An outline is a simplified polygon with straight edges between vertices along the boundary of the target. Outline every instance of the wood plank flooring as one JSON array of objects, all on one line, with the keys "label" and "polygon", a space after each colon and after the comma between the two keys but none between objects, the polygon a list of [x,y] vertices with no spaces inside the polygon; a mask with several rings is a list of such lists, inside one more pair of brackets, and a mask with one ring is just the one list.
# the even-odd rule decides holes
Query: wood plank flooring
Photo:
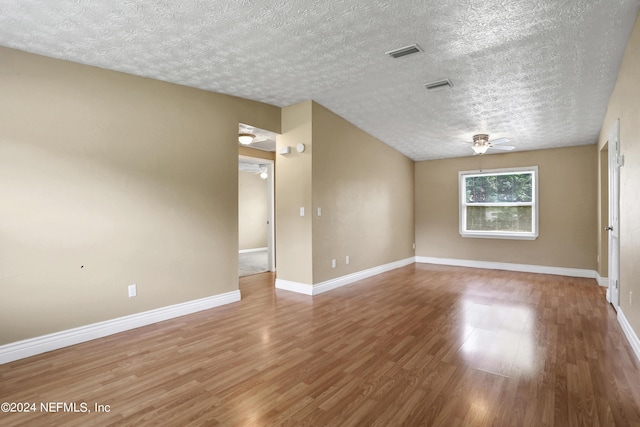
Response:
[{"label": "wood plank flooring", "polygon": [[[591,279],[415,264],[313,297],[273,289],[271,272],[241,279],[242,301],[0,366],[0,402],[37,402],[36,413],[0,413],[1,426],[222,425],[394,426],[399,425],[456,426],[640,426],[640,367],[617,322],[614,310],[605,302],[603,290]],[[40,402],[74,402],[81,411],[83,402],[91,412],[40,412]],[[95,412],[95,404],[109,405],[109,412]]]}]

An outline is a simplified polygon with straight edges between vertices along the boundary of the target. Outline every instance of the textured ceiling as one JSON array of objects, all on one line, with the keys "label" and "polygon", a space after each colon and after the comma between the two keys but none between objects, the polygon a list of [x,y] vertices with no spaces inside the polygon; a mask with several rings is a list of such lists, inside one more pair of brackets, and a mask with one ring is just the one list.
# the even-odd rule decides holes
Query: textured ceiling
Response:
[{"label": "textured ceiling", "polygon": [[[172,0],[0,0],[0,45],[50,56],[284,106],[310,99],[315,100],[414,160],[472,155],[468,142],[474,133],[489,133],[492,138],[509,137],[516,151],[595,143],[630,32],[640,7],[640,0],[405,0],[398,2],[371,0],[236,0]],[[416,42],[424,52],[394,60],[384,53]],[[455,86],[449,90],[426,92],[423,84],[448,77]]]}]

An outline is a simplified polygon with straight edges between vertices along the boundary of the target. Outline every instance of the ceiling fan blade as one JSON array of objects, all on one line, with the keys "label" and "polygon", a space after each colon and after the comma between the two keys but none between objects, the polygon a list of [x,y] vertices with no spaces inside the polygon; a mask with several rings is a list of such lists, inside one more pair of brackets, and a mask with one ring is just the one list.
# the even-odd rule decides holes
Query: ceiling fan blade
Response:
[{"label": "ceiling fan blade", "polygon": [[506,138],[502,137],[504,138],[499,138],[488,142],[493,145],[497,145],[506,143],[510,141],[510,139]]},{"label": "ceiling fan blade", "polygon": [[497,150],[510,151],[516,148],[513,146],[494,146],[492,145],[489,147]]}]

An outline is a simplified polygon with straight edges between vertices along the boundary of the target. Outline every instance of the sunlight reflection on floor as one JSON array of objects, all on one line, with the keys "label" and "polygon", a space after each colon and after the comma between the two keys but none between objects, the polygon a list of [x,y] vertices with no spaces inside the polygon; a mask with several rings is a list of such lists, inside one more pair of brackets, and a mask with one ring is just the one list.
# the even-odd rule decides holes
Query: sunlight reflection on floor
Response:
[{"label": "sunlight reflection on floor", "polygon": [[462,303],[465,340],[459,351],[464,357],[470,367],[503,376],[510,376],[512,369],[518,369],[525,374],[531,374],[534,368],[534,327],[535,321],[534,312],[531,307],[524,305],[490,304],[483,304],[470,300],[463,300]]}]

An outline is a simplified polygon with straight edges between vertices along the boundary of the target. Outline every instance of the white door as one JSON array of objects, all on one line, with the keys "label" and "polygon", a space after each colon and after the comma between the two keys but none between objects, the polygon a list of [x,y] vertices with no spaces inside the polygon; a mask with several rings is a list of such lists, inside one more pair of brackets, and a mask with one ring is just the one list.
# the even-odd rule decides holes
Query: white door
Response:
[{"label": "white door", "polygon": [[608,273],[609,281],[609,288],[607,294],[609,301],[617,311],[619,304],[619,273],[620,269],[619,264],[619,253],[620,249],[619,242],[619,175],[621,163],[620,161],[619,132],[619,120],[616,120],[610,133],[608,142],[609,184],[609,225],[607,228],[609,232],[609,269]]},{"label": "white door", "polygon": [[267,220],[268,228],[268,267],[269,271],[274,272],[276,271],[275,262],[275,226],[274,222],[275,212],[275,184],[274,175],[275,171],[273,162],[269,162],[267,165],[268,169],[268,216]]}]

